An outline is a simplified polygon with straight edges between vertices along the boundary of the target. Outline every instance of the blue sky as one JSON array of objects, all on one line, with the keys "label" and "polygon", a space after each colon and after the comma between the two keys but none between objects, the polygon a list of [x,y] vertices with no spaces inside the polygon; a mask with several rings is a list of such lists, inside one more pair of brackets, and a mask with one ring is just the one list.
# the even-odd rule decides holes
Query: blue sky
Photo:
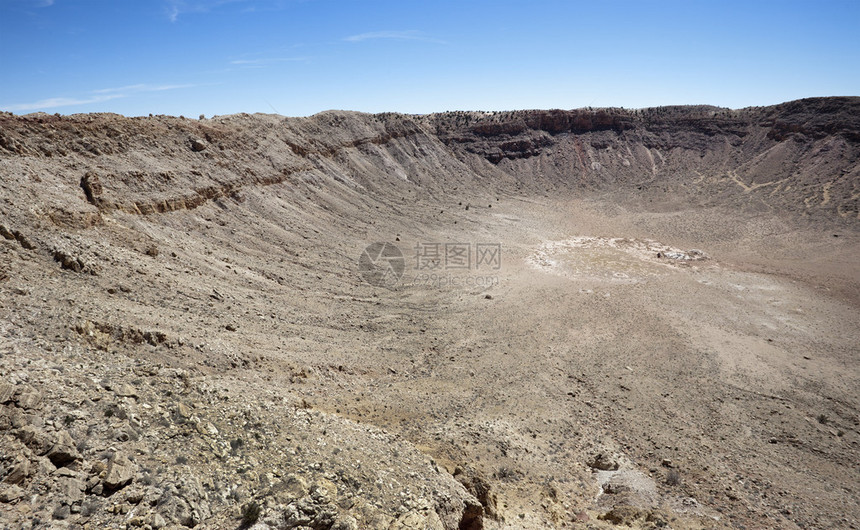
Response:
[{"label": "blue sky", "polygon": [[127,115],[166,114],[190,116],[268,111],[297,117],[329,109],[421,113],[450,110],[495,110],[597,106],[639,107],[703,103],[736,108],[777,103],[809,96],[860,95],[860,1],[743,1],[499,0],[419,1],[333,0],[0,0],[0,109],[21,114],[39,111],[52,113],[115,112]]}]

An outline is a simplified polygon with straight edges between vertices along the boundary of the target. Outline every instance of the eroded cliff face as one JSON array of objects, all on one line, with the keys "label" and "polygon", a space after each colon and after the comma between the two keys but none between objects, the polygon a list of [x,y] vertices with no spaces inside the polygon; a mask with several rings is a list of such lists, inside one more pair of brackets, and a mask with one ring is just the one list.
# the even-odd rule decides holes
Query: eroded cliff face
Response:
[{"label": "eroded cliff face", "polygon": [[825,98],[797,101],[771,107],[733,110],[710,107],[667,107],[639,110],[609,109],[562,111],[525,111],[494,113],[459,112],[435,115],[425,118],[440,139],[461,156],[475,155],[522,182],[563,190],[602,190],[622,195],[639,192],[654,192],[694,204],[748,206],[784,211],[793,216],[856,220],[860,211],[860,178],[858,163],[858,143],[860,136],[860,98]]},{"label": "eroded cliff face", "polygon": [[[113,115],[50,116],[40,114],[18,117],[7,114],[0,117],[0,156],[6,186],[13,186],[28,205],[43,204],[47,215],[59,223],[92,223],[98,212],[116,210],[145,214],[195,207],[208,200],[239,195],[243,187],[293,181],[319,185],[328,179],[373,192],[398,194],[400,181],[431,194],[479,182],[487,189],[584,193],[597,190],[627,197],[673,198],[690,204],[740,206],[784,211],[788,216],[854,222],[860,214],[860,98],[825,98],[798,101],[770,107],[733,110],[710,107],[667,107],[639,110],[620,109],[527,111],[493,113],[457,112],[417,117],[392,114],[372,115],[331,111],[308,118],[239,115],[200,120],[167,117],[129,118]],[[45,179],[44,185],[31,185],[35,179]]]},{"label": "eroded cliff face", "polygon": [[[425,116],[328,111],[308,118],[237,115],[195,120],[173,117],[0,115],[0,519],[13,526],[61,524],[237,527],[250,506],[261,508],[260,521],[272,528],[548,528],[575,524],[692,528],[766,524],[774,526],[848,526],[860,512],[854,495],[831,485],[857,483],[856,319],[860,98],[825,98],[736,111],[711,107],[448,113]],[[505,255],[492,284],[469,283],[475,270],[451,271],[454,284],[420,283],[409,252],[423,242],[500,243]],[[402,246],[408,272],[395,289],[364,282],[356,266],[360,251],[377,240]]]}]

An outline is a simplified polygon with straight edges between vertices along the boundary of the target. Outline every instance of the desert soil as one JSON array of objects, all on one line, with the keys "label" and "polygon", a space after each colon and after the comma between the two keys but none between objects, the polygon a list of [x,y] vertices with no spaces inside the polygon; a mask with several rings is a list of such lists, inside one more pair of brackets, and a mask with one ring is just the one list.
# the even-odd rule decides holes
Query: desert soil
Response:
[{"label": "desert soil", "polygon": [[[602,130],[553,132],[550,146],[536,128],[451,126],[451,116],[411,117],[328,113],[305,119],[245,115],[199,120],[105,116],[4,116],[0,128],[0,226],[0,525],[9,528],[160,527],[255,528],[683,528],[856,528],[860,522],[860,250],[857,139],[832,127],[821,137],[754,121],[768,110],[751,110],[715,134],[695,136],[695,127],[680,118],[670,133]],[[392,284],[372,285],[363,279],[359,256],[373,242],[390,242],[403,252],[403,274]],[[445,245],[469,249],[468,269],[445,262]],[[646,132],[666,135],[664,149],[644,140]],[[497,261],[479,262],[479,249],[497,249]],[[425,266],[432,248],[442,251],[438,269]],[[479,143],[449,141],[461,129]],[[516,142],[530,134],[527,157]],[[509,147],[490,145],[499,134]]]}]

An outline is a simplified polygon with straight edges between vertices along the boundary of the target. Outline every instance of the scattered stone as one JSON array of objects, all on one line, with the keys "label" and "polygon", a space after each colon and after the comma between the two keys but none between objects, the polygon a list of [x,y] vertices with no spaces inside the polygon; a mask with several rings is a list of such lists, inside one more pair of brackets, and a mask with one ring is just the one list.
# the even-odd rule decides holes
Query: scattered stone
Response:
[{"label": "scattered stone", "polygon": [[26,477],[30,475],[30,463],[28,459],[21,455],[17,455],[8,473],[2,482],[12,484],[19,484],[23,482]]},{"label": "scattered stone", "polygon": [[331,528],[331,530],[358,530],[359,528],[358,523],[354,517],[346,515],[338,519],[335,523]]},{"label": "scattered stone", "polygon": [[179,416],[186,419],[190,418],[192,415],[191,409],[185,404],[180,402],[176,407],[176,411]]},{"label": "scattered stone", "polygon": [[7,228],[6,226],[2,225],[0,225],[0,236],[1,236],[8,240],[14,240],[15,236],[12,231]]},{"label": "scattered stone", "polygon": [[24,249],[30,250],[34,250],[38,247],[26,236],[20,232],[16,230],[17,231],[12,231],[14,237]]},{"label": "scattered stone", "polygon": [[40,474],[53,474],[57,471],[57,467],[45,456],[40,456],[36,458],[37,464],[36,469],[31,474],[35,475]]},{"label": "scattered stone", "polygon": [[196,477],[190,476],[180,477],[178,483],[166,485],[161,496],[158,501],[157,509],[167,522],[192,527],[211,516],[211,512],[206,492]]},{"label": "scattered stone", "polygon": [[59,249],[54,251],[53,259],[60,264],[62,269],[69,270],[76,272],[80,272],[84,269],[85,265],[81,259],[71,255],[63,250]]},{"label": "scattered stone", "polygon": [[79,478],[80,474],[79,472],[66,467],[61,467],[63,468],[58,468],[56,472],[57,476],[64,477]]},{"label": "scattered stone", "polygon": [[8,485],[0,488],[0,503],[11,503],[16,501],[23,497],[25,493],[23,489],[16,485]]},{"label": "scattered stone", "polygon": [[627,505],[622,505],[614,508],[608,512],[597,517],[600,520],[604,520],[616,525],[620,525],[633,526],[636,521],[643,518],[647,515],[646,511],[636,507]]},{"label": "scattered stone", "polygon": [[619,469],[619,461],[614,457],[605,453],[599,453],[593,457],[587,464],[590,468],[605,471],[613,471]]},{"label": "scattered stone", "polygon": [[63,504],[55,509],[52,515],[53,518],[59,520],[65,520],[71,515],[71,511],[68,505]]},{"label": "scattered stone", "polygon": [[92,464],[91,473],[97,476],[103,472],[107,470],[107,463],[100,461],[98,461]]},{"label": "scattered stone", "polygon": [[145,498],[146,494],[145,490],[137,486],[133,486],[124,490],[125,494],[125,500],[129,503],[134,505],[138,504]]},{"label": "scattered stone", "polygon": [[121,453],[116,453],[110,461],[107,467],[107,471],[103,481],[104,487],[109,490],[115,490],[123,487],[130,483],[134,477],[137,471],[137,466]]},{"label": "scattered stone", "polygon": [[134,516],[127,520],[127,526],[132,527],[141,527],[146,524],[144,516]]},{"label": "scattered stone", "polygon": [[51,449],[54,444],[47,434],[42,430],[33,425],[25,425],[16,432],[18,439],[28,447],[36,454],[41,456],[45,454]]},{"label": "scattered stone", "polygon": [[284,519],[287,528],[303,527],[320,528],[330,528],[334,523],[338,514],[336,506],[327,502],[322,499],[316,499],[310,496],[294,502],[287,506],[284,513]]},{"label": "scattered stone", "polygon": [[272,487],[272,492],[276,500],[281,503],[287,504],[308,494],[308,489],[304,480],[296,474],[289,474],[284,480]]},{"label": "scattered stone", "polygon": [[121,384],[113,391],[117,397],[128,397],[137,398],[138,396],[136,389],[132,386],[128,384]]},{"label": "scattered stone", "polygon": [[102,503],[99,499],[89,496],[81,505],[80,510],[81,516],[88,517],[96,513],[101,507]]},{"label": "scattered stone", "polygon": [[83,500],[84,497],[85,483],[81,480],[77,478],[67,477],[60,477],[57,481],[56,493],[62,502],[67,505],[75,504]]},{"label": "scattered stone", "polygon": [[81,456],[76,447],[73,439],[67,431],[63,430],[58,432],[55,444],[48,452],[46,456],[55,466],[60,466],[81,458]]},{"label": "scattered stone", "polygon": [[40,405],[42,401],[42,396],[40,392],[32,389],[28,389],[21,392],[16,399],[18,406],[23,409],[37,409]]},{"label": "scattered stone", "polygon": [[82,178],[80,182],[80,186],[84,192],[87,199],[91,204],[97,205],[99,197],[103,194],[103,187],[98,176],[92,172],[87,172]]},{"label": "scattered stone", "polygon": [[206,143],[202,140],[198,138],[192,137],[189,141],[191,149],[195,152],[199,152],[204,150],[208,147]]},{"label": "scattered stone", "polygon": [[417,530],[421,529],[434,530],[443,530],[445,527],[439,516],[426,502],[421,508],[406,513],[401,516],[390,526],[390,530]]},{"label": "scattered stone", "polygon": [[146,518],[145,522],[154,530],[158,530],[166,526],[167,522],[162,515],[157,513],[153,513]]},{"label": "scattered stone", "polygon": [[217,436],[218,432],[217,428],[210,422],[206,422],[205,424],[201,422],[196,425],[197,429],[200,434],[211,436]]},{"label": "scattered stone", "polygon": [[606,483],[602,486],[604,493],[613,495],[622,493],[632,490],[629,486],[621,482],[613,482],[611,481]]},{"label": "scattered stone", "polygon": [[699,261],[708,259],[708,256],[702,251],[698,249],[692,249],[686,252],[678,251],[662,251],[657,253],[657,258],[661,259],[663,258],[681,261]]},{"label": "scattered stone", "polygon": [[5,383],[0,383],[0,404],[4,404],[10,402],[16,394],[18,388],[16,385]]},{"label": "scattered stone", "polygon": [[31,415],[25,415],[23,411],[19,408],[12,408],[11,410],[7,408],[6,410],[8,414],[4,417],[9,421],[11,428],[15,429],[19,429],[30,423],[36,424],[40,424],[41,419]]},{"label": "scattered stone", "polygon": [[181,496],[167,494],[163,501],[159,503],[158,509],[165,520],[177,524],[190,527],[196,526],[200,522],[199,515],[195,509]]}]

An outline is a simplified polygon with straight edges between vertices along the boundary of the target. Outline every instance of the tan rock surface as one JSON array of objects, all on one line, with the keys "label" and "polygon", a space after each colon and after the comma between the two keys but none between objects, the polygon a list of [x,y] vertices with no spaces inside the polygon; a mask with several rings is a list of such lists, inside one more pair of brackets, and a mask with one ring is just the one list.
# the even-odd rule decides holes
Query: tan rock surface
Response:
[{"label": "tan rock surface", "polygon": [[[706,107],[447,114],[414,116],[327,112],[308,118],[238,115],[199,120],[164,117],[0,115],[0,437],[0,522],[9,527],[62,525],[235,528],[254,514],[257,528],[442,528],[665,527],[847,527],[859,525],[860,445],[860,232],[860,99],[828,98],[736,111]],[[362,280],[361,252],[373,242],[389,242],[403,253],[403,276],[385,287]],[[477,264],[479,243],[484,253],[498,245],[501,261]],[[469,268],[444,250],[469,248]],[[438,243],[443,262],[434,270],[428,252]]]}]

